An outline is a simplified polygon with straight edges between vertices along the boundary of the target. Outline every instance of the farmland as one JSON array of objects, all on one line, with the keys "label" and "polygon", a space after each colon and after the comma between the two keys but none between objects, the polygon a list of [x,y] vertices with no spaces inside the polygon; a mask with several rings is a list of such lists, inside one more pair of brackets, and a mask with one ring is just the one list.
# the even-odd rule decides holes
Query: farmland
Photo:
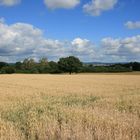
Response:
[{"label": "farmland", "polygon": [[140,138],[140,73],[124,73],[122,74],[88,74],[66,75],[38,75],[40,74],[32,75],[21,74],[5,75],[0,75],[0,140],[139,140]]}]

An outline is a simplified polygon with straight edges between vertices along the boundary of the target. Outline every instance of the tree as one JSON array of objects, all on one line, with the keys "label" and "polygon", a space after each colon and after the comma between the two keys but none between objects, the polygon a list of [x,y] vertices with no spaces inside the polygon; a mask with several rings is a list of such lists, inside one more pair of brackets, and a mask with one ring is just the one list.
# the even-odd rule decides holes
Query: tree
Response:
[{"label": "tree", "polygon": [[132,65],[134,71],[140,71],[140,63],[136,62],[135,61]]},{"label": "tree", "polygon": [[26,70],[30,70],[35,67],[35,63],[36,64],[34,60],[35,59],[26,59],[28,58],[24,59],[23,64],[23,68]]},{"label": "tree", "polygon": [[23,63],[22,64],[22,72],[25,73],[38,73],[37,64],[34,59],[30,58],[32,59],[24,59]]},{"label": "tree", "polygon": [[11,74],[15,73],[15,68],[12,66],[5,66],[7,67],[3,67],[1,70],[1,73],[4,74]]},{"label": "tree", "polygon": [[0,62],[0,69],[6,66],[8,66],[8,64],[4,62]]},{"label": "tree", "polygon": [[50,67],[49,66],[48,59],[44,57],[40,59],[38,65],[38,69],[39,73],[49,73]]},{"label": "tree", "polygon": [[63,72],[69,72],[69,74],[73,73],[74,71],[75,73],[79,72],[79,71],[82,66],[82,65],[81,61],[77,58],[73,56],[71,56],[64,58],[60,58],[58,62],[59,69]]},{"label": "tree", "polygon": [[53,73],[52,74],[56,73],[60,73],[60,71],[57,63],[53,61],[50,61],[49,64],[50,69],[49,73]]},{"label": "tree", "polygon": [[48,59],[45,57],[44,57],[40,59],[39,62],[40,65],[47,65],[48,63]]},{"label": "tree", "polygon": [[16,70],[21,70],[22,68],[22,63],[20,62],[16,62],[15,65]]}]

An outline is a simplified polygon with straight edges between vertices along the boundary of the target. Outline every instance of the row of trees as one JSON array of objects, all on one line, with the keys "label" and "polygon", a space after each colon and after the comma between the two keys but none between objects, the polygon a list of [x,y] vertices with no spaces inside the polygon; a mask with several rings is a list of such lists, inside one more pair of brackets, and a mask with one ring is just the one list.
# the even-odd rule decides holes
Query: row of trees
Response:
[{"label": "row of trees", "polygon": [[34,59],[24,59],[23,62],[17,62],[13,64],[9,64],[4,62],[0,62],[0,73],[2,74],[21,73],[53,73],[51,74],[58,73],[67,73],[72,74],[70,73],[87,72],[125,72],[136,71],[140,71],[140,63],[136,62],[132,63],[120,64],[116,64],[108,66],[95,66],[91,64],[84,64],[77,58],[73,56],[70,56],[65,58],[60,58],[58,62],[50,61],[50,62],[46,59],[48,58],[41,58],[38,63],[37,61],[36,63]]},{"label": "row of trees", "polygon": [[70,73],[70,74],[74,72],[77,73],[79,72],[82,67],[82,62],[77,58],[73,56],[71,56],[64,58],[60,58],[58,62],[50,61],[50,62],[46,59],[48,58],[42,58],[38,61],[40,62],[35,62],[35,60],[31,58],[32,59],[24,59],[24,61],[22,62],[17,62],[13,64],[8,64],[4,62],[0,62],[0,73],[4,74],[7,73],[9,74],[14,73],[46,73]]}]

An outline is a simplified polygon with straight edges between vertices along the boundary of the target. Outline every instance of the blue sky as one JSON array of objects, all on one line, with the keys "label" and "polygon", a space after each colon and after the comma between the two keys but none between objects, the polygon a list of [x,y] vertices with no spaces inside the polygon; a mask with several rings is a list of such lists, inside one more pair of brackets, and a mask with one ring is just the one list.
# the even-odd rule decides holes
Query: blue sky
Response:
[{"label": "blue sky", "polygon": [[[1,21],[0,32],[0,51],[0,61],[14,61],[21,60],[25,57],[32,57],[38,59],[42,56],[48,57],[49,59],[56,60],[60,57],[64,57],[68,55],[74,55],[78,57],[83,61],[103,61],[113,62],[136,61],[140,61],[140,1],[138,0],[81,0],[37,0],[0,0],[0,17]],[[30,32],[30,37],[23,29],[23,28]],[[40,43],[35,41],[30,42],[30,40],[41,40]],[[39,31],[35,36],[34,32],[39,30]],[[25,41],[21,40],[23,35],[24,40]],[[31,46],[27,46],[28,43]],[[7,39],[9,41],[4,41]],[[33,27],[31,30],[31,26]]]}]

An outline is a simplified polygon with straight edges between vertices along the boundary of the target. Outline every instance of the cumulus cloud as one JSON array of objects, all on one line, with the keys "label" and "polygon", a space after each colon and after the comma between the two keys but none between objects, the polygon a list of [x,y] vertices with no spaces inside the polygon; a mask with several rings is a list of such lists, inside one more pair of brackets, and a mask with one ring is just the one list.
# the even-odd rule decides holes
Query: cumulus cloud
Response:
[{"label": "cumulus cloud", "polygon": [[105,38],[101,40],[101,46],[102,46],[104,50],[104,54],[116,54],[118,51],[120,47],[121,46],[120,41],[119,39],[114,39],[110,37],[106,38]]},{"label": "cumulus cloud", "polygon": [[82,59],[85,59],[83,60],[88,61],[88,59],[92,59],[96,56],[95,53],[96,46],[95,48],[94,42],[93,44],[90,40],[78,38],[75,38],[71,43],[72,54],[78,56],[78,57],[82,57]]},{"label": "cumulus cloud", "polygon": [[41,29],[37,28],[32,25],[24,23],[17,23],[9,25],[7,24],[2,20],[2,22],[0,22],[0,61],[5,61],[10,62],[19,61],[29,57],[34,58],[37,60],[41,57],[48,57],[48,59],[53,60],[58,60],[58,58],[67,56],[72,55],[79,57],[82,61],[99,61],[104,62],[131,61],[136,61],[134,60],[140,61],[140,35],[135,36],[131,37],[127,37],[122,39],[121,38],[117,38],[115,39],[110,37],[106,38],[103,38],[99,44],[101,45],[96,45],[96,44],[87,39],[83,39],[79,37],[76,38],[71,41],[63,41],[45,38],[43,32]]},{"label": "cumulus cloud", "polygon": [[129,29],[140,29],[140,21],[133,22],[131,21],[127,21],[129,22],[125,23],[125,26]]},{"label": "cumulus cloud", "polygon": [[[44,0],[45,5],[50,9],[56,9],[60,8],[69,9],[73,8],[79,4],[80,2],[80,0]],[[20,0],[0,0],[0,5],[3,6],[10,6],[8,7],[13,6],[20,3],[22,1]]]},{"label": "cumulus cloud", "polygon": [[13,6],[21,2],[19,1],[21,0],[0,0],[0,5],[9,6]]},{"label": "cumulus cloud", "polygon": [[92,1],[84,5],[83,8],[85,12],[93,16],[97,16],[101,15],[101,13],[108,10],[113,9],[116,4],[118,0],[92,0]]},{"label": "cumulus cloud", "polygon": [[1,23],[0,24],[0,55],[5,56],[19,56],[23,54],[32,54],[34,50],[39,44],[36,42],[39,42],[41,40],[41,36],[42,34],[41,30],[35,28],[31,25],[28,24],[18,23],[8,26],[7,24]]},{"label": "cumulus cloud", "polygon": [[80,2],[80,0],[44,0],[44,1],[46,5],[49,9],[55,9],[62,8],[69,9],[73,8],[79,4]]},{"label": "cumulus cloud", "polygon": [[85,55],[91,53],[91,55],[94,51],[93,50],[93,44],[88,40],[86,39],[76,38],[71,42],[72,50],[73,52],[79,55]]},{"label": "cumulus cloud", "polygon": [[79,38],[72,41],[62,41],[44,38],[43,31],[29,24],[23,23],[17,23],[10,25],[5,24],[7,23],[1,22],[0,23],[0,59],[3,60],[5,59],[7,62],[7,57],[9,61],[15,61],[24,59],[26,57],[32,57],[38,59],[43,56],[47,57],[51,59],[56,60],[60,57],[64,57],[70,55],[74,55],[81,56],[82,59],[82,55],[87,54],[87,58],[89,58],[93,50],[92,46],[88,40]]},{"label": "cumulus cloud", "polygon": [[102,51],[103,55],[107,58],[107,56],[112,59],[113,57],[114,61],[136,61],[134,60],[140,61],[140,35],[136,35],[138,36],[129,37],[122,39],[105,38],[101,40]]},{"label": "cumulus cloud", "polygon": [[59,52],[61,49],[63,44],[60,42],[56,40],[47,39],[43,37],[43,31],[29,24],[22,23],[18,23],[10,25],[8,25],[4,23],[0,23],[0,56],[4,56],[2,57],[8,56],[10,60],[15,59],[22,59],[26,57],[33,57],[48,56],[57,54],[57,55],[61,54]]}]

